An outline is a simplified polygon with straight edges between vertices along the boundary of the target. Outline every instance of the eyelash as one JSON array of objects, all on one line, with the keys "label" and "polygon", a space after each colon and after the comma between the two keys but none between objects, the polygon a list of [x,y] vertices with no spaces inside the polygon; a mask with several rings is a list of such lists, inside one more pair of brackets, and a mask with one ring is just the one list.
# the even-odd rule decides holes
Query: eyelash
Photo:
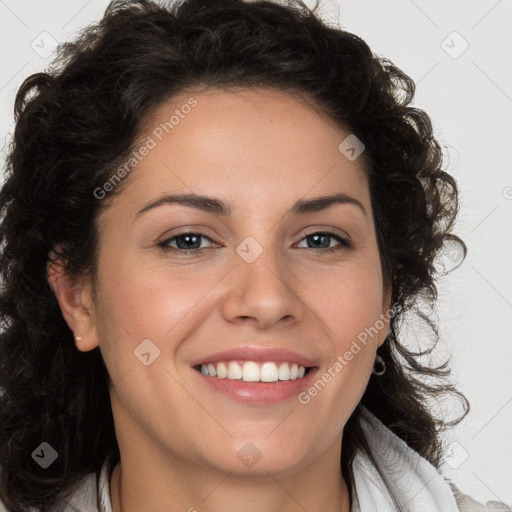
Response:
[{"label": "eyelash", "polygon": [[[330,253],[345,249],[349,249],[352,248],[352,244],[348,240],[333,232],[317,231],[306,234],[299,242],[314,235],[326,235],[337,240],[340,244],[336,246],[324,249],[320,248],[317,249],[313,248],[309,248],[309,249],[318,253]],[[168,245],[170,242],[186,235],[193,235],[202,237],[214,243],[209,237],[201,233],[195,232],[184,232],[173,236],[165,240],[157,245],[165,251],[178,252],[184,254],[194,254],[209,248],[189,249],[180,249],[172,247]]]}]

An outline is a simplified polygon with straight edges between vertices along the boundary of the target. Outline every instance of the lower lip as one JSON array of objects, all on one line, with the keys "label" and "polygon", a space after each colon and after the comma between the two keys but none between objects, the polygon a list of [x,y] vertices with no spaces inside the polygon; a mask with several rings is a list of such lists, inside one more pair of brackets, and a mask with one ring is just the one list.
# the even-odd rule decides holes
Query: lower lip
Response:
[{"label": "lower lip", "polygon": [[256,405],[263,405],[281,402],[297,395],[310,385],[318,369],[314,368],[304,377],[293,380],[270,382],[271,383],[259,382],[246,382],[242,380],[235,380],[204,375],[198,371],[192,368],[192,371],[207,385],[215,390],[224,394],[234,401]]}]

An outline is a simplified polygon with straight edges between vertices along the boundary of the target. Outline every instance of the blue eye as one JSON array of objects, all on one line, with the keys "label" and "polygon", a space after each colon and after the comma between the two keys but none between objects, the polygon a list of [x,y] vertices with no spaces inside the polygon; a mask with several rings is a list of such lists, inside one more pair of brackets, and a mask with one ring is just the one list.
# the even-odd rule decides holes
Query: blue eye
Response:
[{"label": "blue eye", "polygon": [[[201,247],[201,240],[204,239],[214,243],[209,237],[200,233],[192,232],[185,232],[167,239],[157,245],[164,250],[178,252],[184,254],[192,254],[202,252],[206,247]],[[326,247],[305,247],[307,248],[322,253],[352,248],[352,244],[346,239],[334,233],[328,232],[315,232],[305,236],[302,240],[313,240],[313,245],[325,239],[335,239],[339,244],[331,247],[329,241]],[[170,245],[175,243],[176,246]]]},{"label": "blue eye", "polygon": [[326,248],[312,247],[307,247],[317,251],[324,252],[331,252],[344,249],[351,248],[351,243],[346,239],[334,233],[328,232],[317,232],[306,235],[302,240],[306,240],[311,239],[316,243],[321,240],[329,239],[333,239],[339,242],[339,244],[335,246],[331,248],[328,242]]},{"label": "blue eye", "polygon": [[[161,247],[165,250],[170,250],[188,253],[196,253],[201,251],[205,248],[201,247],[201,239],[206,239],[211,241],[211,239],[199,233],[185,232],[174,236],[158,244]],[[176,242],[177,248],[171,246],[170,244]],[[198,245],[200,247],[195,247]]]}]

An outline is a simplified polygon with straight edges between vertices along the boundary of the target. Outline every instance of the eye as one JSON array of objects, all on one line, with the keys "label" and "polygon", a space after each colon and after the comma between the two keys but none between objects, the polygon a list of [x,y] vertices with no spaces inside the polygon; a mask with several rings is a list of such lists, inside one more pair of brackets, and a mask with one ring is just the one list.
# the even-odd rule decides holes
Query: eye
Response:
[{"label": "eye", "polygon": [[[350,242],[345,238],[335,233],[329,232],[316,232],[308,234],[302,240],[312,241],[313,245],[317,244],[321,247],[306,247],[316,251],[325,253],[326,252],[331,252],[351,248],[352,246]],[[333,239],[339,242],[339,244],[331,247],[329,241],[325,241],[329,239]]]},{"label": "eye", "polygon": [[[188,253],[194,253],[202,251],[205,247],[201,247],[201,241],[203,238],[212,242],[210,238],[200,233],[188,232],[184,232],[165,240],[157,245],[165,250],[167,250]],[[172,247],[172,243],[176,243],[177,247]]]}]

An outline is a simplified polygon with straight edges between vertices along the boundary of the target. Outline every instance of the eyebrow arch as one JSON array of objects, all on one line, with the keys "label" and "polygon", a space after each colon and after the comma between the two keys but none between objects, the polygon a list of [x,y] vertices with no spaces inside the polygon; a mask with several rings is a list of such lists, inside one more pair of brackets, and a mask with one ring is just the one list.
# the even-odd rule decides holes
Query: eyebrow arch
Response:
[{"label": "eyebrow arch", "polygon": [[[219,199],[202,195],[192,194],[175,194],[173,195],[166,195],[160,198],[150,202],[137,212],[136,217],[150,210],[165,204],[180,204],[218,215],[226,216],[231,215],[232,211],[230,205]],[[301,199],[296,202],[289,211],[292,215],[297,215],[316,212],[324,210],[334,204],[350,204],[359,208],[366,217],[367,213],[361,202],[343,193],[335,194],[309,199]]]}]

